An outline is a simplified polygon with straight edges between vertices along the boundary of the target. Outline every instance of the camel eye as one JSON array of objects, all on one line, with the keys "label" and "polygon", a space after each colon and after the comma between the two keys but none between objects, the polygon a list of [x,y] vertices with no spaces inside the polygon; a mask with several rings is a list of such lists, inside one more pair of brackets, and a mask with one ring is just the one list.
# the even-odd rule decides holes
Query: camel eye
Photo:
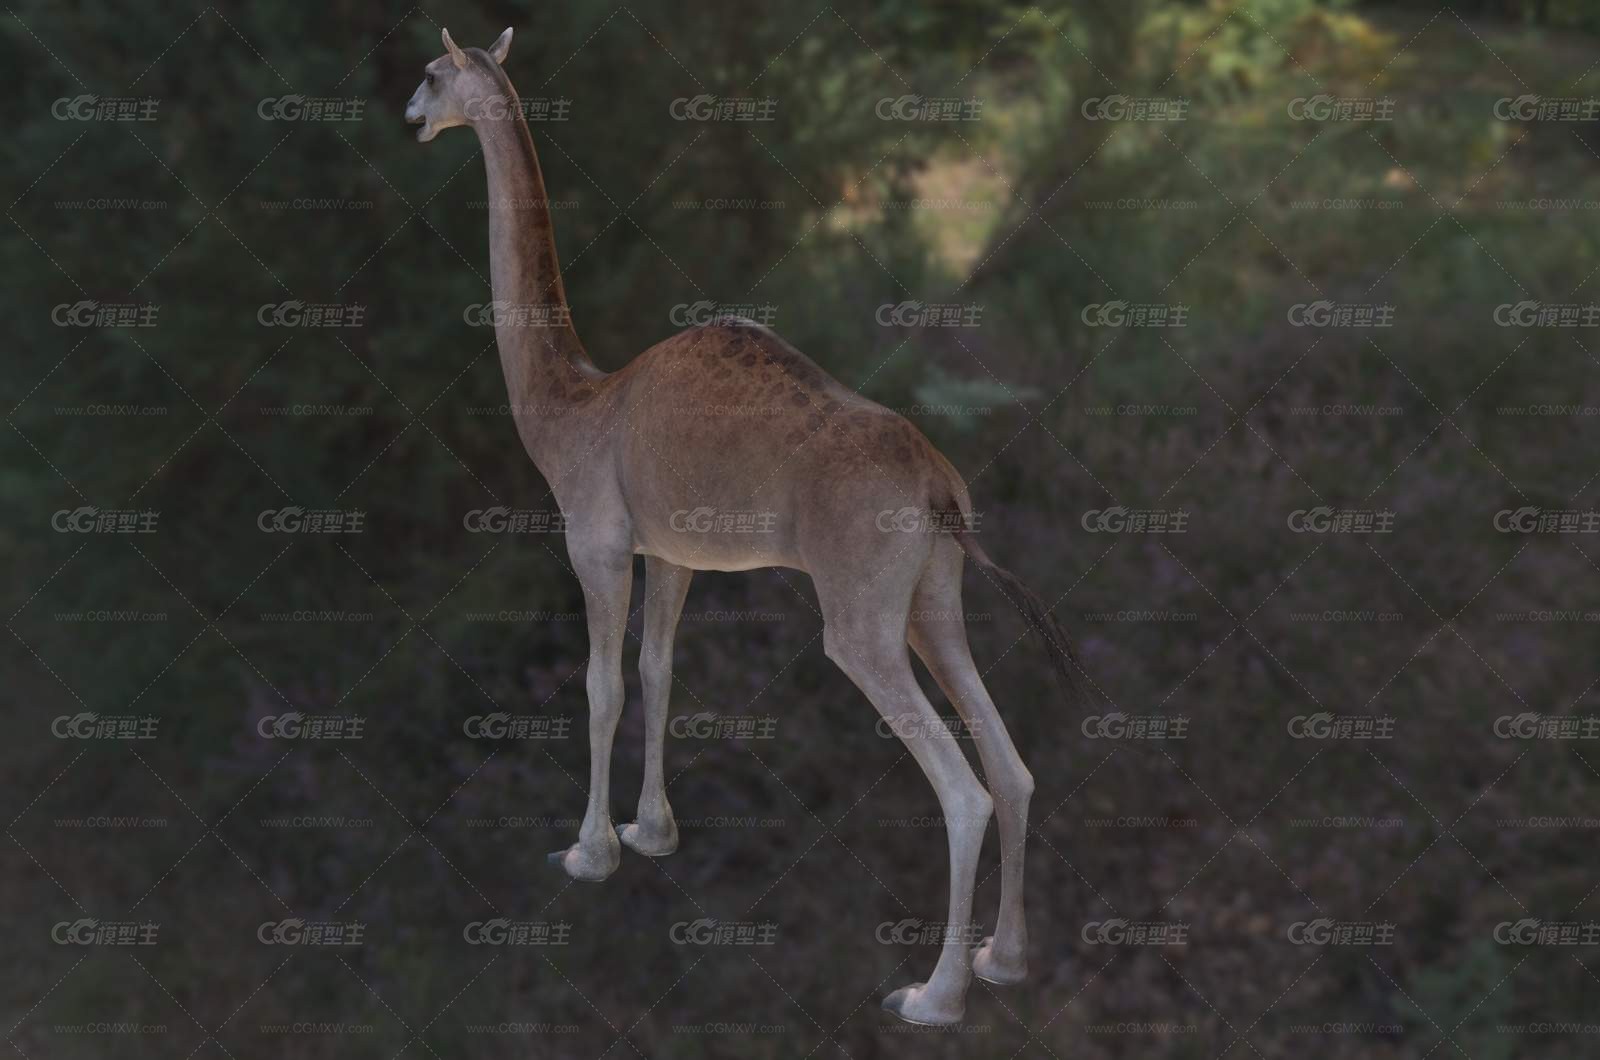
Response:
[{"label": "camel eye", "polygon": [[432,87],[435,83],[435,74],[431,71],[425,73],[425,81],[428,86]]}]

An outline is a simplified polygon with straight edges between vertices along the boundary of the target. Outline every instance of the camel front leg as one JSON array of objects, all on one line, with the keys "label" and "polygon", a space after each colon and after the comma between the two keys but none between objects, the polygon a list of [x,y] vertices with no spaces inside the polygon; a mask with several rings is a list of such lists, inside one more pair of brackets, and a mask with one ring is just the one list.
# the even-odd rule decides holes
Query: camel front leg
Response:
[{"label": "camel front leg", "polygon": [[595,882],[606,879],[620,863],[620,845],[610,813],[610,762],[614,735],[623,705],[624,689],[621,671],[621,656],[631,588],[632,556],[625,553],[614,556],[573,556],[574,566],[584,591],[590,650],[586,681],[589,710],[590,778],[587,806],[577,844],[549,856],[574,879]]},{"label": "camel front leg", "polygon": [[656,557],[645,557],[646,593],[643,640],[640,651],[640,668],[643,690],[645,737],[644,777],[635,822],[622,826],[618,833],[623,844],[648,856],[664,856],[677,850],[678,833],[665,789],[664,746],[672,681],[672,656],[675,631],[693,571]]}]

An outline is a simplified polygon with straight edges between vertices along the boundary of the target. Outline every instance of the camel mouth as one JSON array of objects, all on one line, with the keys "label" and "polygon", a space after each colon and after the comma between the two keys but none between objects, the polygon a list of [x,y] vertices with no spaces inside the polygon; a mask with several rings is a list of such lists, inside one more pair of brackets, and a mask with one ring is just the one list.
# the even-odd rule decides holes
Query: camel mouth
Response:
[{"label": "camel mouth", "polygon": [[417,142],[424,143],[431,141],[436,134],[436,130],[423,114],[413,117],[407,116],[406,122],[411,125],[422,126],[418,130],[416,136]]}]

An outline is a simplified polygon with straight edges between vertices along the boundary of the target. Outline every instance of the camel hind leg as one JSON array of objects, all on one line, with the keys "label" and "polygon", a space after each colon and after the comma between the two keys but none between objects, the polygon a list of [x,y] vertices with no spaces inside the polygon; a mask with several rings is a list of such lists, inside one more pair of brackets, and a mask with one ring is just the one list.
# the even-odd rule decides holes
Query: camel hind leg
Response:
[{"label": "camel hind leg", "polygon": [[971,926],[972,897],[978,858],[993,802],[915,679],[906,640],[911,589],[926,559],[925,551],[893,563],[891,569],[843,573],[817,579],[819,598],[824,607],[824,652],[850,677],[899,736],[934,788],[946,825],[950,875],[947,916],[940,958],[929,980],[895,990],[883,1000],[884,1009],[911,1023],[948,1024],[959,1022],[965,1012],[965,997],[972,973]]},{"label": "camel hind leg", "polygon": [[915,591],[909,621],[909,642],[949,699],[973,736],[995,809],[1001,847],[1001,899],[994,935],[983,940],[973,958],[974,975],[999,985],[1020,982],[1026,975],[1027,937],[1023,902],[1025,845],[1029,802],[1034,781],[1017,751],[985,687],[969,650],[961,593],[962,551],[952,538],[940,538]]}]

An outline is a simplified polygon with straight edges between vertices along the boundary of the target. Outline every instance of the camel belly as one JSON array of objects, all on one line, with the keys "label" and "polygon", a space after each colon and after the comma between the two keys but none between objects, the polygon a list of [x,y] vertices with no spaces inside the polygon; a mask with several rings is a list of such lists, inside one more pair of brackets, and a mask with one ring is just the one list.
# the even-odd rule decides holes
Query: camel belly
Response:
[{"label": "camel belly", "polygon": [[647,514],[634,511],[635,553],[657,557],[694,570],[743,571],[775,566],[795,566],[791,527],[782,525],[780,513],[755,507],[722,507],[706,504],[681,503]]}]

